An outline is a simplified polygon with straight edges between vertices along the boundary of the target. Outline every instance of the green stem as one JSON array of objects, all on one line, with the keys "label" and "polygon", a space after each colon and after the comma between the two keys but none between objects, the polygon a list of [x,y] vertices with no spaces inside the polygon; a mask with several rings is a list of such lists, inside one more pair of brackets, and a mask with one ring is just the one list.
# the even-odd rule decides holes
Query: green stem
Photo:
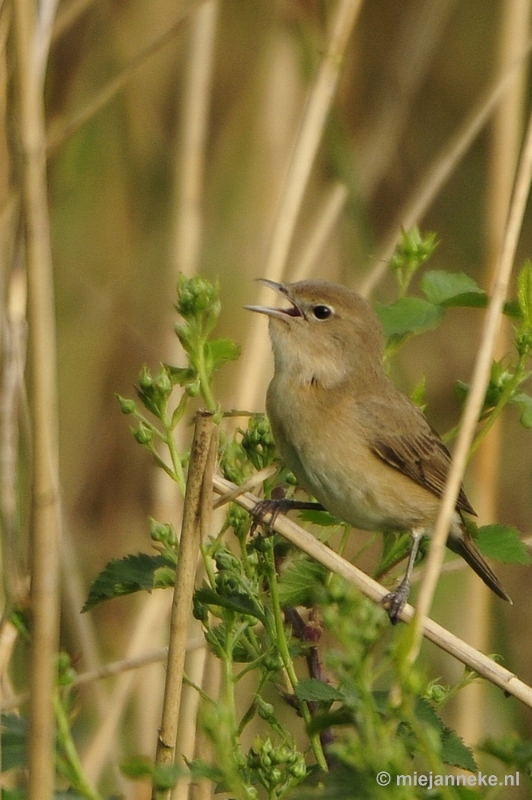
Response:
[{"label": "green stem", "polygon": [[209,377],[206,366],[204,355],[205,342],[201,337],[196,345],[196,367],[198,375],[200,381],[201,393],[206,404],[208,410],[214,413],[218,410],[216,402],[212,393]]},{"label": "green stem", "polygon": [[[181,460],[176,445],[172,429],[172,422],[167,417],[165,412],[163,423],[165,429],[166,439],[165,439],[170,455],[174,472],[174,477],[167,468],[165,470],[175,481],[178,485],[182,494],[184,495],[186,487],[186,482]],[[164,467],[164,461],[160,464]]]},{"label": "green stem", "polygon": [[55,691],[53,699],[54,708],[57,724],[58,738],[66,760],[70,768],[70,777],[73,784],[73,789],[78,792],[89,800],[102,800],[101,796],[91,787],[84,773],[80,759],[73,741],[66,713],[60,699],[58,691]]},{"label": "green stem", "polygon": [[520,356],[513,376],[504,389],[495,407],[474,440],[469,453],[469,459],[474,454],[510,400],[517,387],[519,386],[525,376],[525,369],[526,357]]},{"label": "green stem", "polygon": [[[275,627],[277,646],[291,685],[294,691],[299,683],[289,651],[284,624],[283,614],[280,602],[275,566],[273,560],[273,551],[266,554],[266,560]],[[317,763],[323,771],[328,772],[328,767],[318,734],[309,735],[310,743]],[[300,701],[300,710],[307,729],[311,728],[312,717],[306,701]]]}]

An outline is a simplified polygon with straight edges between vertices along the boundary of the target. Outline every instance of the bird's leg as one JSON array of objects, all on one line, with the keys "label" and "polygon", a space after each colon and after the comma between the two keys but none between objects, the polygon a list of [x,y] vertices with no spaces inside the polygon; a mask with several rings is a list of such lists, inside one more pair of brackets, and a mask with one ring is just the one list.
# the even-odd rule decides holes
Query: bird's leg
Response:
[{"label": "bird's leg", "polygon": [[420,544],[425,532],[425,529],[412,529],[412,544],[408,559],[405,575],[395,590],[389,593],[383,598],[382,603],[387,611],[391,622],[395,625],[399,620],[400,613],[407,601],[409,597],[411,576]]},{"label": "bird's leg", "polygon": [[271,513],[271,519],[268,524],[270,528],[274,525],[275,521],[280,513],[286,514],[288,511],[297,509],[302,510],[324,510],[323,504],[313,501],[299,501],[287,498],[271,499],[263,500],[256,504],[251,513],[254,522],[253,529],[261,522],[266,514]]}]

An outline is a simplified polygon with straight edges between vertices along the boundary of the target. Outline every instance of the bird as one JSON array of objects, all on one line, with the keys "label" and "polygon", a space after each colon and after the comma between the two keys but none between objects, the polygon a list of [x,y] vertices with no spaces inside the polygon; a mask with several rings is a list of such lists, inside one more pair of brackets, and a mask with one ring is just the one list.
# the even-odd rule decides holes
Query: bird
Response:
[{"label": "bird", "polygon": [[[251,310],[268,316],[275,372],[267,390],[266,411],[280,456],[305,490],[325,510],[357,529],[372,531],[408,531],[412,537],[405,575],[396,588],[384,597],[383,604],[393,625],[397,623],[409,596],[412,571],[422,538],[433,533],[452,458],[445,444],[420,409],[390,378],[384,366],[384,337],[377,314],[365,299],[349,287],[323,280],[306,280],[290,283],[258,279],[289,302],[286,307],[245,306]],[[464,523],[464,514],[477,516],[462,487],[459,492],[446,546],[462,557],[492,591],[507,602],[513,602],[479,549]],[[290,507],[290,502],[281,501],[283,511]]]}]

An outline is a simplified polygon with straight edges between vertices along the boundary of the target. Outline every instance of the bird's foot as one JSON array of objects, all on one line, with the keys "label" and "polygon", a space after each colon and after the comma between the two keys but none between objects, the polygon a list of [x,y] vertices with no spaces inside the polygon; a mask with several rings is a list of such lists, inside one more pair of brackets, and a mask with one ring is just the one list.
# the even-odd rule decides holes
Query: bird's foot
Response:
[{"label": "bird's foot", "polygon": [[252,510],[251,515],[253,519],[252,533],[260,523],[263,522],[264,517],[271,512],[271,517],[267,524],[270,529],[273,527],[277,518],[280,513],[286,514],[289,511],[296,509],[303,510],[301,509],[323,510],[323,506],[319,503],[311,501],[300,501],[287,498],[282,498],[278,499],[268,499],[258,502]]},{"label": "bird's foot", "polygon": [[382,603],[388,614],[390,620],[393,625],[396,625],[400,620],[400,614],[408,599],[410,590],[410,585],[409,581],[403,581],[398,585],[397,589],[384,596]]},{"label": "bird's foot", "polygon": [[279,514],[290,510],[290,506],[291,500],[284,498],[282,499],[266,499],[259,502],[255,505],[251,512],[252,520],[253,518],[252,534],[259,524],[263,522],[266,515],[271,513],[271,517],[267,524],[268,532],[273,533],[272,529]]}]

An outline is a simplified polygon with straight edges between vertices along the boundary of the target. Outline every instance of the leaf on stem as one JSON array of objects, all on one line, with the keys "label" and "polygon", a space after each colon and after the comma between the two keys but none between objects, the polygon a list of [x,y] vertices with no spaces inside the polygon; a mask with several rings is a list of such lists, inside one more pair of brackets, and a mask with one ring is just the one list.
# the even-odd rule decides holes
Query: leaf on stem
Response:
[{"label": "leaf on stem", "polygon": [[121,596],[139,591],[151,591],[158,588],[165,588],[174,585],[175,577],[175,566],[168,557],[162,554],[154,555],[140,553],[136,555],[129,555],[121,559],[112,560],[92,583],[88,597],[82,609],[82,614],[102,602]]}]

